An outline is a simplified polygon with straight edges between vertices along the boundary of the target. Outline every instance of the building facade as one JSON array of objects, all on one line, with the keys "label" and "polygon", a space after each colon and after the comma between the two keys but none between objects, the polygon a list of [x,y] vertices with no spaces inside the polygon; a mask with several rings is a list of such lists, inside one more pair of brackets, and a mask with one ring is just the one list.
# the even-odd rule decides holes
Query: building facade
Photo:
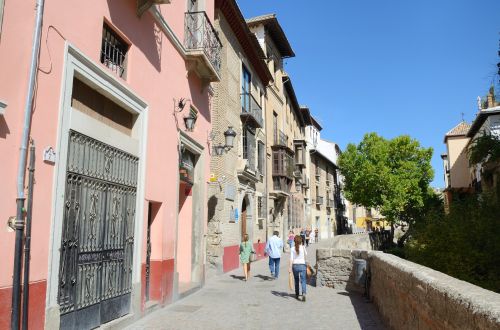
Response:
[{"label": "building facade", "polygon": [[[318,149],[318,142],[337,152],[334,144],[319,141],[320,126],[298,102],[292,82],[283,67],[283,60],[295,55],[275,15],[260,16],[246,21],[234,0],[143,0],[91,2],[38,0],[34,12],[32,3],[0,2],[0,71],[5,79],[0,79],[0,153],[10,155],[0,166],[4,177],[0,200],[0,217],[10,220],[8,228],[0,232],[0,257],[8,269],[0,274],[0,330],[20,322],[19,313],[11,311],[11,302],[20,307],[20,283],[26,282],[29,293],[27,328],[68,329],[95,328],[112,321],[114,327],[123,327],[153,310],[182,298],[204,285],[206,277],[239,267],[239,244],[246,233],[262,258],[264,245],[274,230],[286,239],[289,229],[297,233],[304,226],[314,227],[311,217],[317,205],[311,170],[314,166],[313,151],[327,158],[320,186],[331,216],[337,213],[334,204],[339,178],[332,156]],[[22,252],[23,243],[31,242],[29,279],[21,277],[21,258],[15,251]],[[324,232],[334,231],[336,218],[329,225],[323,220]],[[74,12],[78,12],[79,24],[74,24]],[[23,226],[32,223],[30,233]]]},{"label": "building facade", "polygon": [[[142,315],[149,307],[168,303],[202,285],[205,271],[206,183],[209,178],[210,156],[205,133],[211,130],[211,83],[220,79],[220,43],[212,26],[214,7],[211,0],[182,2],[154,1],[163,5],[152,5],[152,0],[88,2],[57,1],[38,2],[35,12],[32,1],[20,3],[8,1],[4,5],[0,45],[0,71],[5,78],[0,81],[2,112],[0,124],[0,153],[13,156],[1,164],[4,188],[0,194],[0,215],[5,219],[16,215],[16,195],[26,195],[27,180],[16,181],[16,167],[23,169],[22,156],[16,157],[25,131],[36,147],[34,191],[28,202],[32,203],[31,262],[29,284],[29,329],[92,328],[115,319],[129,321]],[[4,230],[0,232],[1,257],[6,269],[0,275],[0,328],[8,328],[11,320],[11,295],[18,292],[11,279],[19,277],[12,270],[16,234]],[[38,13],[42,18],[39,62],[31,66],[32,38]],[[36,88],[31,108],[28,85]],[[36,71],[36,84],[31,84],[28,73]],[[78,12],[79,24],[74,23],[74,12]],[[25,120],[24,107],[31,122]]]},{"label": "building facade", "polygon": [[[207,252],[207,259],[212,273],[231,271],[239,266],[239,246],[244,234],[248,234],[257,251],[262,251],[267,238],[265,229],[267,221],[266,203],[267,197],[265,148],[266,144],[265,97],[266,87],[273,78],[264,60],[264,54],[255,36],[249,29],[235,1],[231,0],[216,0],[216,29],[223,46],[221,81],[214,85],[214,102],[212,110],[213,121],[212,132],[213,149],[211,161],[211,182],[209,188],[209,224]],[[234,147],[219,156],[214,152],[216,147],[225,144],[224,132],[231,126],[237,134]]]},{"label": "building facade", "polygon": [[[271,14],[252,18],[246,21],[251,31],[255,34],[264,53],[269,69],[273,76],[273,83],[267,86],[265,97],[266,145],[266,172],[268,173],[266,185],[268,190],[267,209],[268,209],[267,236],[271,236],[273,231],[278,231],[284,240],[288,229],[292,224],[291,220],[293,212],[299,211],[300,205],[299,196],[291,197],[291,193],[296,193],[294,186],[294,135],[300,122],[300,112],[290,81],[290,86],[286,87],[289,82],[289,78],[283,68],[283,59],[296,56],[293,51],[275,15]],[[296,201],[299,205],[294,207],[293,201]]]}]

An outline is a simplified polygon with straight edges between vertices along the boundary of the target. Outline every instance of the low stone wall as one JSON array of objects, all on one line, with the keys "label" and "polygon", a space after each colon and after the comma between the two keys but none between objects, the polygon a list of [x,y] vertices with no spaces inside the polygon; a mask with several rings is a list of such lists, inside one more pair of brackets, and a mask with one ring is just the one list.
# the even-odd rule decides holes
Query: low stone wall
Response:
[{"label": "low stone wall", "polygon": [[316,286],[324,286],[344,290],[364,291],[363,287],[356,284],[355,279],[354,259],[368,259],[368,251],[352,250],[342,250],[330,248],[331,249],[318,249],[316,252],[316,265],[317,269],[316,282]]},{"label": "low stone wall", "polygon": [[393,329],[500,329],[500,295],[426,267],[416,264],[392,255],[379,252],[370,252],[368,257],[371,276],[370,296],[377,307],[387,326]]},{"label": "low stone wall", "polygon": [[317,250],[317,285],[352,291],[364,292],[364,287],[359,285],[355,281],[354,259],[364,259],[368,261],[369,283],[369,294],[371,299],[377,307],[386,325],[392,329],[500,329],[500,294],[479,287],[439,272],[392,255],[377,251],[341,250],[329,248]]}]

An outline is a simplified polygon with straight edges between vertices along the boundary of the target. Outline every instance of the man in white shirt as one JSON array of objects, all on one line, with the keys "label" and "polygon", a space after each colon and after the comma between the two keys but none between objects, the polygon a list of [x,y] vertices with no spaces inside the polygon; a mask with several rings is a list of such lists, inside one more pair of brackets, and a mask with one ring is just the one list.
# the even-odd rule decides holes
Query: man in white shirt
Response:
[{"label": "man in white shirt", "polygon": [[267,241],[265,251],[269,256],[269,265],[270,271],[272,276],[277,279],[279,275],[279,271],[280,263],[281,253],[283,249],[283,241],[277,236],[279,235],[278,231],[274,231],[272,237]]}]

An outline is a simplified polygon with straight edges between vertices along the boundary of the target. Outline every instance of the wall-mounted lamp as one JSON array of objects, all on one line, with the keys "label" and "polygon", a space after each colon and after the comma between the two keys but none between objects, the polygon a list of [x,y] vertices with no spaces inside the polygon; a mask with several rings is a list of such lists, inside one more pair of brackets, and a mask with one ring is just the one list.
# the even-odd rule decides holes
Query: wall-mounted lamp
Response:
[{"label": "wall-mounted lamp", "polygon": [[[190,113],[186,116],[183,118],[186,130],[192,132],[194,129],[197,118],[196,114],[196,110],[191,107],[189,107],[190,109]],[[191,99],[180,98],[177,102],[174,98],[174,115],[178,113],[181,113],[185,108],[188,102],[191,103]]]},{"label": "wall-mounted lamp", "polygon": [[[225,143],[223,146],[222,144],[214,145],[213,148],[214,152],[216,156],[221,156],[226,152],[227,152],[234,147],[234,140],[237,134],[230,125],[227,130],[223,133],[225,138]],[[210,137],[210,141],[214,139],[214,134],[212,133]]]},{"label": "wall-mounted lamp", "polygon": [[184,121],[186,129],[186,131],[188,131],[192,132],[194,128],[195,123],[197,118],[191,113],[186,117],[184,117]]}]

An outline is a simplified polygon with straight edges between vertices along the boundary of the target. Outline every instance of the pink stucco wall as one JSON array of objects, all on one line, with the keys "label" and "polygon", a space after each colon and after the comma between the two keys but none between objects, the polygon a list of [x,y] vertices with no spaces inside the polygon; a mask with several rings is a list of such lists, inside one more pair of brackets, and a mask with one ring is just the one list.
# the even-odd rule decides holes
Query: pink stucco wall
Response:
[{"label": "pink stucco wall", "polygon": [[[34,195],[34,210],[30,282],[47,279],[49,242],[51,233],[54,175],[55,166],[42,162],[41,151],[48,146],[57,147],[57,135],[60,128],[59,120],[65,53],[65,42],[70,42],[95,62],[99,62],[103,22],[108,20],[131,44],[128,58],[127,79],[121,81],[148,104],[148,124],[145,195],[143,199],[161,202],[161,208],[155,221],[153,246],[154,260],[169,260],[174,258],[175,247],[178,185],[174,184],[178,181],[177,130],[173,115],[173,99],[189,98],[200,112],[194,132],[188,133],[205,148],[205,178],[210,174],[206,138],[211,128],[208,89],[194,73],[187,74],[184,59],[158,27],[150,13],[145,13],[140,19],[136,15],[136,0],[102,1],[52,0],[45,3],[36,101],[31,134],[37,145],[36,180]],[[0,152],[3,156],[0,165],[1,180],[0,199],[0,259],[4,268],[0,275],[0,289],[11,287],[13,258],[14,234],[6,229],[5,222],[9,216],[15,215],[16,175],[26,93],[35,11],[35,0],[25,1],[6,1],[0,47],[0,99],[8,103],[6,115],[0,118]],[[161,5],[161,11],[179,39],[183,41],[185,1],[174,1],[169,5]],[[213,0],[205,0],[208,16],[213,20]],[[147,227],[147,202],[143,214],[137,218]],[[143,244],[142,263],[145,263],[145,244]],[[184,124],[180,115],[181,130]],[[178,255],[178,259],[190,256]]]}]

